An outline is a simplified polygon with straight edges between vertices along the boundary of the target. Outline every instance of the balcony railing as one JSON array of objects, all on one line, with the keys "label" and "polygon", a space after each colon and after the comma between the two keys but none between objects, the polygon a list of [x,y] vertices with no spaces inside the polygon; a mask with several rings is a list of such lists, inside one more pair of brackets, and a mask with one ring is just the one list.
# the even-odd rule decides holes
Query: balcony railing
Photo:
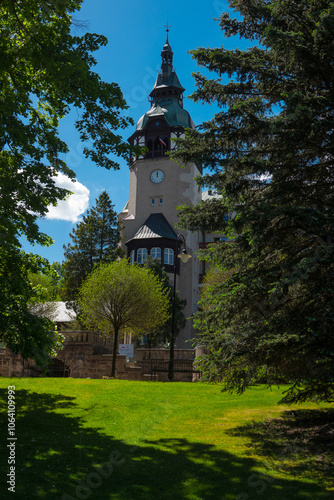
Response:
[{"label": "balcony railing", "polygon": [[112,339],[102,334],[97,333],[92,331],[64,331],[60,332],[65,338],[65,343],[85,343],[90,344],[94,346],[102,346],[108,348],[112,348],[113,344]]}]

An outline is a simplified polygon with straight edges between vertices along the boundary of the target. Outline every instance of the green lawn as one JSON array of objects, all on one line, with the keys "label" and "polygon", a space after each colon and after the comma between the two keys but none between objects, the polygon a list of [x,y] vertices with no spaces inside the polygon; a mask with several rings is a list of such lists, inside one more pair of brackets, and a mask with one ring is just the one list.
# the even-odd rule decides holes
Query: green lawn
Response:
[{"label": "green lawn", "polygon": [[281,390],[276,389],[271,392],[261,387],[254,387],[242,396],[222,394],[219,386],[197,383],[171,383],[76,379],[0,379],[1,409],[1,466],[0,489],[6,498],[11,498],[6,481],[9,470],[7,440],[7,386],[16,386],[16,491],[13,497],[24,500],[35,499],[90,499],[145,500],[155,499],[294,500],[321,500],[334,498],[333,473],[333,446],[334,408],[329,406],[304,405],[294,408],[276,405],[281,396]]}]

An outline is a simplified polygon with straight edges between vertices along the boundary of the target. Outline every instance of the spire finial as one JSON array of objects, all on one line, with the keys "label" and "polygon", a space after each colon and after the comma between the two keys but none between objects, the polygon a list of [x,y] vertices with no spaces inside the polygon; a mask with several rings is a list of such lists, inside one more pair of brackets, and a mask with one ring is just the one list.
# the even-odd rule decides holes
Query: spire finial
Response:
[{"label": "spire finial", "polygon": [[167,37],[167,41],[168,43],[168,38],[169,28],[172,26],[168,24],[168,10],[167,12],[167,25],[163,25],[166,27]]}]

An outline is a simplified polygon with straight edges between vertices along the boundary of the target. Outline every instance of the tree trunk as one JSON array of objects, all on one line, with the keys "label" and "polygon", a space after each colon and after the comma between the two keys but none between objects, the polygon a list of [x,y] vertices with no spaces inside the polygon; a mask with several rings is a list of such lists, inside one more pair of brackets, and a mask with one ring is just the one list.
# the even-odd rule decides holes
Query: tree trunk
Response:
[{"label": "tree trunk", "polygon": [[118,342],[118,336],[119,330],[118,328],[116,329],[115,327],[114,334],[114,340],[113,351],[112,366],[111,377],[115,379],[116,365],[117,348]]}]

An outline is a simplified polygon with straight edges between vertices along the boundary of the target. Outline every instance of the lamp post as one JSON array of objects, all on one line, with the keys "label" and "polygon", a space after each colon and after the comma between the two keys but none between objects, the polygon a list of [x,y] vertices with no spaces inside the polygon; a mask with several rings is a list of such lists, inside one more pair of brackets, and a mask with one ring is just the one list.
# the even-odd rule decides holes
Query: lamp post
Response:
[{"label": "lamp post", "polygon": [[[170,353],[168,371],[168,380],[173,382],[174,374],[174,343],[175,321],[175,308],[176,286],[177,262],[176,257],[180,258],[183,263],[186,263],[192,255],[187,254],[185,239],[183,235],[180,233],[177,237],[173,263],[174,265],[174,277],[173,288],[172,311],[172,321],[171,330],[170,349]],[[184,245],[183,246],[181,251],[178,255],[180,244]]]}]

